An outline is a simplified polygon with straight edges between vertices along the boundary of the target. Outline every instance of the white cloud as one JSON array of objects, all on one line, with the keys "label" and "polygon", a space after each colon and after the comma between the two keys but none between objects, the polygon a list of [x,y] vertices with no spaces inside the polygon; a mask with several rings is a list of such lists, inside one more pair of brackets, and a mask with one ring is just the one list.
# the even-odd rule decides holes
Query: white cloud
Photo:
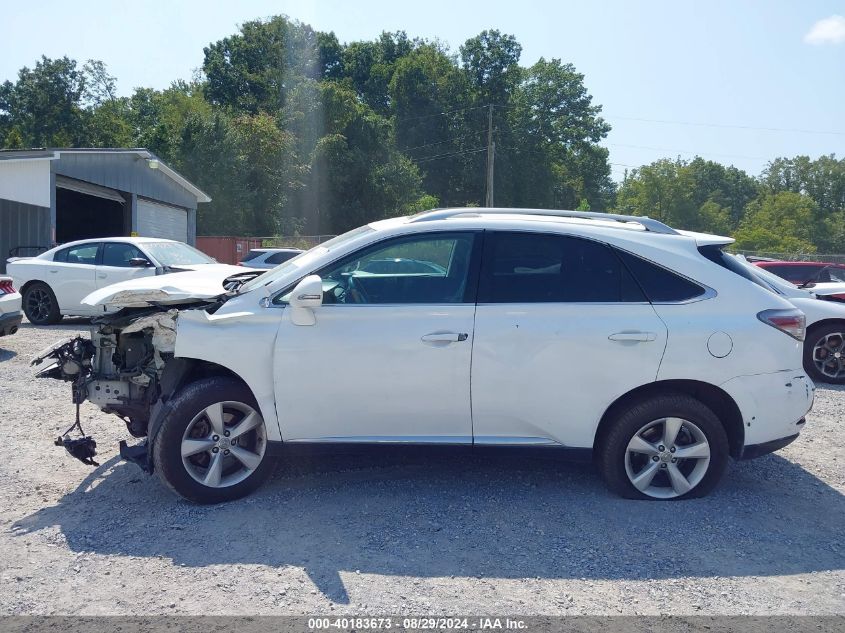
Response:
[{"label": "white cloud", "polygon": [[845,42],[845,17],[834,14],[816,22],[805,36],[803,40],[807,43],[816,45],[833,44],[840,44]]}]

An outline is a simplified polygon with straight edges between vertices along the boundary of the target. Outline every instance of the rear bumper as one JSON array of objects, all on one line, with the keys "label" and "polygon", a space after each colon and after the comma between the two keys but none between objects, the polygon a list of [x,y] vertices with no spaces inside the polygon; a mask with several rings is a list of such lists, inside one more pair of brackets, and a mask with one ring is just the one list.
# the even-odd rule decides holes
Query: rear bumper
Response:
[{"label": "rear bumper", "polygon": [[[745,460],[756,458],[776,451],[792,443],[799,435],[799,433],[786,437],[759,444],[750,445],[746,445],[743,449],[740,459]],[[803,425],[803,419],[798,423]]]},{"label": "rear bumper", "polygon": [[13,313],[0,314],[0,336],[4,336],[14,334],[21,324],[23,317],[22,313],[18,312],[11,312]]},{"label": "rear bumper", "polygon": [[814,396],[814,386],[802,369],[798,370],[736,377],[722,384],[721,388],[728,393],[737,405],[741,413],[744,433],[742,456],[748,450],[752,452],[756,450],[760,455],[775,449],[761,452],[751,447],[766,446],[792,438],[802,429],[805,416],[812,407]]}]

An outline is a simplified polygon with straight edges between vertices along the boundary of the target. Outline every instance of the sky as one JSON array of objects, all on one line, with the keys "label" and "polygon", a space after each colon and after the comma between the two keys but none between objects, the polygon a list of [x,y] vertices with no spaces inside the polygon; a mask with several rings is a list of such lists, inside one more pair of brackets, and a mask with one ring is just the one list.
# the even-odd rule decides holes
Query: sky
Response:
[{"label": "sky", "polygon": [[14,80],[20,67],[33,66],[40,56],[103,60],[117,80],[120,94],[130,94],[135,87],[165,88],[175,79],[188,79],[202,66],[204,46],[236,32],[239,23],[282,13],[322,31],[334,31],[341,42],[376,38],[381,31],[405,30],[409,36],[442,40],[455,52],[466,39],[492,28],[514,35],[524,48],[520,63],[527,67],[543,56],[572,63],[585,77],[585,84],[613,128],[604,143],[609,149],[614,179],[621,180],[625,170],[665,157],[690,159],[697,155],[759,174],[770,160],[779,156],[845,154],[845,0],[743,0],[675,1],[653,0],[510,1],[425,0],[418,2],[371,0],[137,0],[131,3],[120,0],[43,0],[3,4],[6,27],[0,46],[0,81]]}]

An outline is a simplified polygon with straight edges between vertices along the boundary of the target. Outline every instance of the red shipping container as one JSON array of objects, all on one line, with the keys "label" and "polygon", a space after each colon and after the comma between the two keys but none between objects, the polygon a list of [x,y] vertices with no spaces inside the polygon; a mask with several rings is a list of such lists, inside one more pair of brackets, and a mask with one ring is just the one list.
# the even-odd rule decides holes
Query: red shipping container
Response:
[{"label": "red shipping container", "polygon": [[215,259],[220,263],[237,264],[246,256],[250,249],[257,248],[261,248],[262,242],[261,238],[247,238],[228,236],[198,236],[196,239],[196,248]]}]

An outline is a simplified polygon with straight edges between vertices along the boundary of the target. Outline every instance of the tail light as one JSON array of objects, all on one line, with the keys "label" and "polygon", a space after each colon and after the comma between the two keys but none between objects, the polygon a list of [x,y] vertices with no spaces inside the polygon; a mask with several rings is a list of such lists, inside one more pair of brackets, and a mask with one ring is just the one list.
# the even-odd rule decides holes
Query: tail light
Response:
[{"label": "tail light", "polygon": [[803,312],[797,309],[772,309],[765,310],[757,314],[759,320],[785,333],[799,341],[803,341],[806,333],[806,318]]},{"label": "tail light", "polygon": [[0,280],[0,294],[11,294],[16,292],[15,288],[14,288],[12,280],[9,279],[5,280]]}]

